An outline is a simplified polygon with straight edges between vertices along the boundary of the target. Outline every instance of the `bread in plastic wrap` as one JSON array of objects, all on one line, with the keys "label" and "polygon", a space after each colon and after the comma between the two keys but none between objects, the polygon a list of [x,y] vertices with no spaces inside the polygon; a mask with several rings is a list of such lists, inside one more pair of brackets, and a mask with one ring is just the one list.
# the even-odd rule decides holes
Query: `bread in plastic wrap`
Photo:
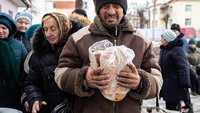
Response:
[{"label": "bread in plastic wrap", "polygon": [[[104,68],[104,71],[108,73],[109,73],[111,81],[109,84],[109,88],[105,89],[106,90],[101,90],[102,95],[106,98],[112,101],[121,101],[126,95],[129,91],[130,90],[129,88],[125,88],[121,86],[118,85],[117,82],[116,78],[118,73],[125,67],[125,65],[131,62],[135,56],[134,52],[130,49],[123,45],[119,46],[113,46],[108,40],[104,40],[94,44],[90,49],[89,47],[90,61],[91,65],[95,68],[100,66],[100,67]],[[92,47],[92,51],[91,49]]]}]

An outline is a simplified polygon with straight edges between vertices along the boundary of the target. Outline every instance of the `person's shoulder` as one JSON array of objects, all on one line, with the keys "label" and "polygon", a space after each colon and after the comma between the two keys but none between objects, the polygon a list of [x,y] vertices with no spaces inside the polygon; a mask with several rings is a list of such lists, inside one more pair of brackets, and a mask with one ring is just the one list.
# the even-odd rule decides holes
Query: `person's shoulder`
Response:
[{"label": "person's shoulder", "polygon": [[76,42],[82,38],[86,35],[91,33],[89,30],[90,25],[85,27],[84,27],[80,29],[76,32],[72,34],[72,36],[75,41]]},{"label": "person's shoulder", "polygon": [[16,44],[19,45],[17,44],[21,45],[22,43],[20,41],[13,37],[10,41],[10,43],[15,44]]},{"label": "person's shoulder", "polygon": [[11,45],[17,47],[21,48],[25,48],[22,42],[18,40],[13,38],[12,40],[11,38]]}]

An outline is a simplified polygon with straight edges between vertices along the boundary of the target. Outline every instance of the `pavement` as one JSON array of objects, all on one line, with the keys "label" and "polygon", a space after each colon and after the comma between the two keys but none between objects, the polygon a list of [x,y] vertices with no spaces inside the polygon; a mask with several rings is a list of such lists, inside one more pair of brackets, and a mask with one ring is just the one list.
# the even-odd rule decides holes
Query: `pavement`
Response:
[{"label": "pavement", "polygon": [[[200,113],[200,95],[195,96],[191,95],[190,95],[193,106],[194,113]],[[152,98],[154,99],[144,100],[143,102],[143,106],[154,107],[156,106],[156,98]],[[165,101],[164,101],[161,99],[159,99],[159,103],[161,108],[165,109]],[[170,113],[174,113],[176,112],[168,112]],[[180,112],[178,112],[175,113],[179,113]]]}]

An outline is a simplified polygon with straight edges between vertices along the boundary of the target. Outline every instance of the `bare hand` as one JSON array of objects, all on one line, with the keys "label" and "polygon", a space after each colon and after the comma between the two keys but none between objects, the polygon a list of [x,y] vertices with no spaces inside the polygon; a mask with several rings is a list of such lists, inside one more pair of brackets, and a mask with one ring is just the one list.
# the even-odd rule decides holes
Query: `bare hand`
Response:
[{"label": "bare hand", "polygon": [[100,67],[99,67],[95,69],[94,69],[91,67],[89,67],[86,75],[86,79],[88,86],[92,88],[96,88],[100,90],[104,90],[104,89],[108,88],[108,85],[110,81],[109,76],[108,74],[103,72],[105,70],[103,69]]},{"label": "bare hand", "polygon": [[32,113],[37,113],[43,105],[47,105],[48,104],[44,101],[35,101],[32,107]]},{"label": "bare hand", "polygon": [[123,87],[132,89],[134,90],[138,88],[141,78],[140,75],[139,75],[137,70],[134,64],[132,63],[128,63],[130,64],[127,64],[123,70],[119,73],[117,78],[118,82],[119,85]]}]

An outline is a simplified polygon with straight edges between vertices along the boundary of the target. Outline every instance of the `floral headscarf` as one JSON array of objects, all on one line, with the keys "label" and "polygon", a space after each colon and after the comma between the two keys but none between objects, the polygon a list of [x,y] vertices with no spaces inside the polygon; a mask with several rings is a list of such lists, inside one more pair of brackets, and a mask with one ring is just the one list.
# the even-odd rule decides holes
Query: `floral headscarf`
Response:
[{"label": "floral headscarf", "polygon": [[51,12],[53,13],[48,13],[43,16],[42,19],[42,27],[43,25],[43,24],[46,19],[45,18],[46,16],[50,16],[54,18],[55,18],[56,21],[58,25],[58,27],[60,31],[59,37],[59,41],[63,40],[64,37],[68,35],[68,34],[72,28],[72,25],[70,21],[64,14],[56,12]]}]

